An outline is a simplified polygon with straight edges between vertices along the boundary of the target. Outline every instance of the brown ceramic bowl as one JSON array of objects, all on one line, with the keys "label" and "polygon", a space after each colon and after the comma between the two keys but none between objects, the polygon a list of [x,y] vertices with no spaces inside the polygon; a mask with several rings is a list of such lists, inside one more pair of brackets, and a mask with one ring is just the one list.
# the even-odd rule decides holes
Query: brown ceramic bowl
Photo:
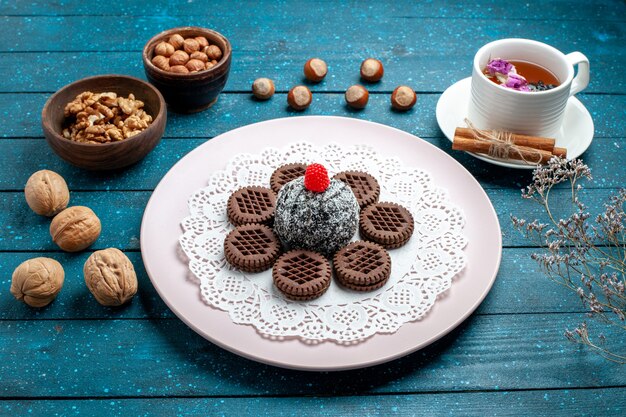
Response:
[{"label": "brown ceramic bowl", "polygon": [[[162,32],[150,39],[143,49],[143,62],[145,73],[149,81],[159,89],[171,109],[177,112],[186,113],[192,113],[202,111],[214,104],[226,84],[230,70],[232,50],[230,43],[223,35],[212,30],[198,27],[179,27]],[[152,62],[155,47],[159,42],[168,40],[172,35],[177,33],[185,38],[189,37],[202,36],[206,37],[210,44],[216,44],[222,51],[223,55],[221,60],[210,69],[188,74],[181,74],[169,72],[156,67]]]},{"label": "brown ceramic bowl", "polygon": [[[147,82],[133,77],[120,75],[103,75],[81,79],[62,88],[49,98],[42,111],[42,126],[47,142],[57,155],[66,161],[78,167],[93,170],[112,170],[128,166],[138,161],[147,155],[159,142],[164,132],[167,117],[165,101],[159,91]],[[132,92],[138,100],[144,101],[144,110],[153,117],[153,121],[148,128],[133,137],[116,142],[96,144],[76,142],[61,136],[65,121],[64,108],[70,102],[79,94],[85,91],[90,91],[95,93],[106,92],[114,92],[120,95],[127,96]]]}]

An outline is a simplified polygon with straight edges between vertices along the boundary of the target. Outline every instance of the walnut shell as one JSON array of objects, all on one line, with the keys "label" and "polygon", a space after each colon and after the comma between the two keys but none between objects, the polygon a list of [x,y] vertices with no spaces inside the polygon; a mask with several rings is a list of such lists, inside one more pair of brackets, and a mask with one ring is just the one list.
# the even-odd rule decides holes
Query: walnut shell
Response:
[{"label": "walnut shell", "polygon": [[108,248],[108,249],[96,251],[86,261],[83,269],[85,281],[88,288],[99,303],[105,306],[118,306],[127,302],[136,294],[138,285],[135,271],[131,262],[125,254],[116,248]]},{"label": "walnut shell", "polygon": [[62,250],[69,252],[76,252],[87,248],[97,240],[101,231],[101,224],[99,219],[96,215],[90,208],[82,206],[74,206],[64,210],[53,219],[50,226],[50,233],[53,240]]},{"label": "walnut shell", "polygon": [[65,180],[58,174],[49,170],[40,170],[31,175],[27,182],[24,192],[27,203],[32,210],[37,214],[50,217],[55,215],[66,208],[69,202],[69,191]]},{"label": "walnut shell", "polygon": [[61,289],[63,285],[65,276],[63,268],[60,263],[53,259],[42,257],[38,257],[26,261],[20,264],[13,272],[10,291],[16,299],[22,301],[28,305],[34,307],[44,307],[54,300]]}]

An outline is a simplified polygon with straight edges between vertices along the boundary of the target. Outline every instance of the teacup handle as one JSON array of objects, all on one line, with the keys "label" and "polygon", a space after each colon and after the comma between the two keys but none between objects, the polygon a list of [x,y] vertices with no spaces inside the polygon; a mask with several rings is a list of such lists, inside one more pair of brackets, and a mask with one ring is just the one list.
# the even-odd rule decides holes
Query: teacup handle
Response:
[{"label": "teacup handle", "polygon": [[573,66],[578,66],[578,73],[572,81],[570,91],[570,96],[574,95],[585,89],[589,83],[589,61],[586,56],[579,52],[573,52],[565,56],[565,57],[569,64]]}]

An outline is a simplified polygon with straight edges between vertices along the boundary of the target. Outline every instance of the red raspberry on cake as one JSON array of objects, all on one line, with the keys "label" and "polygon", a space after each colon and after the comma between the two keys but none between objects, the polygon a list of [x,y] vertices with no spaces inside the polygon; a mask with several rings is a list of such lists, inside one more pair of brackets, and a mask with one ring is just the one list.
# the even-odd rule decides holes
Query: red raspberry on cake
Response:
[{"label": "red raspberry on cake", "polygon": [[313,192],[320,193],[325,191],[330,185],[330,181],[327,170],[324,166],[320,164],[315,163],[309,165],[306,169],[304,179],[304,184],[306,189]]}]

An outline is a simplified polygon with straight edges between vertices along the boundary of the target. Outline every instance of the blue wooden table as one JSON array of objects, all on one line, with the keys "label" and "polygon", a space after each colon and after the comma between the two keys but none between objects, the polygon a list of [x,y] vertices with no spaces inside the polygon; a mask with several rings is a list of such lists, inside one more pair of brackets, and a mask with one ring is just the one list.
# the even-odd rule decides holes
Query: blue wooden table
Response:
[{"label": "blue wooden table", "polygon": [[[592,82],[580,97],[595,121],[595,141],[583,157],[594,173],[582,196],[596,212],[610,193],[626,183],[626,3],[615,0],[580,2],[575,0],[510,2],[483,0],[408,2],[253,2],[235,5],[227,1],[92,2],[72,0],[54,2],[0,1],[0,291],[0,415],[198,415],[308,416],[313,415],[443,415],[622,416],[626,414],[626,370],[564,340],[563,331],[585,319],[585,309],[577,298],[547,279],[529,257],[535,249],[510,226],[509,214],[534,218],[538,208],[520,198],[519,189],[530,181],[530,173],[498,168],[451,150],[435,121],[435,104],[446,87],[470,74],[472,55],[482,44],[504,37],[526,37],[546,42],[566,52],[581,50],[592,62]],[[330,374],[288,371],[252,362],[227,352],[202,339],[178,320],[158,297],[143,268],[139,248],[140,219],[152,189],[175,162],[204,141],[236,127],[273,118],[299,116],[286,108],[286,91],[302,81],[302,63],[316,55],[326,60],[331,70],[324,82],[311,86],[314,96],[312,107],[301,114],[339,115],[376,121],[408,131],[445,150],[470,170],[485,188],[501,220],[504,246],[502,264],[494,288],[478,310],[458,330],[426,349],[393,362],[368,369]],[[73,168],[54,155],[41,137],[40,113],[45,100],[61,86],[91,74],[122,73],[144,78],[140,52],[144,43],[156,32],[189,24],[213,28],[229,37],[234,49],[231,77],[217,104],[205,112],[189,116],[170,114],[164,140],[143,162],[117,173],[92,173]],[[72,204],[90,206],[106,225],[98,242],[85,253],[62,254],[49,239],[48,220],[29,212],[21,191],[30,173],[45,168],[60,172],[70,185]],[[127,253],[138,271],[140,290],[133,302],[122,310],[100,307],[88,292],[82,277],[82,265],[92,250],[116,246]],[[33,309],[15,301],[9,292],[11,272],[20,262],[34,256],[50,256],[64,263],[66,283],[57,300],[45,309]],[[343,90],[357,82],[360,61],[371,55],[385,62],[385,79],[370,88],[370,105],[362,112],[348,111],[343,103]],[[418,93],[418,105],[406,114],[389,111],[389,93],[399,84],[410,84]],[[249,84],[260,75],[275,79],[278,93],[266,104],[250,99]],[[623,334],[608,334],[623,342]]]}]

